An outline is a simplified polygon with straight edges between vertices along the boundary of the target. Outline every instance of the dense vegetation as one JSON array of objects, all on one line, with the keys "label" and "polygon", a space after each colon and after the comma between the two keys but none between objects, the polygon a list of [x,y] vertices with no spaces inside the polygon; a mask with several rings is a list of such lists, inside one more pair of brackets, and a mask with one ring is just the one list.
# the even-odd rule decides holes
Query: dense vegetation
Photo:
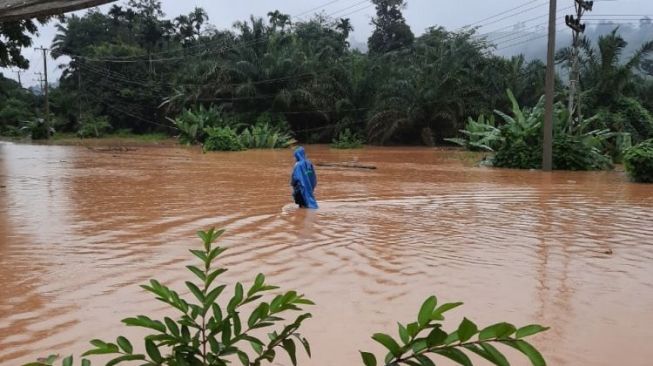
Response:
[{"label": "dense vegetation", "polygon": [[653,139],[650,139],[628,149],[625,153],[624,158],[624,162],[626,169],[634,181],[644,183],[653,183]]},{"label": "dense vegetation", "polygon": [[[494,46],[472,28],[452,31],[436,26],[416,37],[402,15],[406,0],[373,0],[376,10],[367,53],[352,48],[347,41],[352,30],[350,19],[334,19],[318,14],[300,21],[278,11],[268,12],[266,19],[255,17],[235,23],[231,31],[212,27],[205,11],[198,7],[188,14],[167,19],[158,0],[130,0],[127,6],[114,6],[105,14],[93,10],[82,16],[73,15],[62,18],[52,45],[53,57],[69,56],[58,88],[51,92],[51,106],[57,131],[79,131],[80,136],[97,136],[110,131],[161,132],[180,137],[181,143],[204,144],[209,132],[233,130],[241,148],[284,147],[293,141],[330,143],[355,136],[370,144],[421,144],[429,146],[454,141],[475,149],[488,149],[484,141],[472,141],[458,131],[467,127],[486,129],[495,135],[510,122],[498,117],[494,126],[472,125],[481,115],[496,116],[495,111],[506,113],[514,106],[504,91],[511,90],[518,105],[525,110],[537,109],[543,90],[545,66],[540,60],[527,61],[521,56],[506,58],[493,55]],[[615,29],[594,42],[585,38],[581,43],[581,83],[584,123],[569,118],[558,123],[558,130],[570,135],[557,138],[557,149],[574,148],[573,156],[590,152],[620,160],[623,148],[619,143],[630,140],[635,144],[653,137],[653,42],[646,42],[634,51]],[[13,100],[9,112],[0,115],[1,126],[16,126],[32,108],[22,108]],[[603,160],[586,164],[571,156],[558,164],[557,168],[594,169],[610,166]],[[537,168],[533,151],[518,151],[519,157],[499,166]],[[615,135],[603,135],[605,142],[578,147],[576,143],[589,140],[582,134],[607,130]],[[561,71],[570,67],[571,50],[563,48],[556,54]],[[517,146],[536,146],[541,142],[518,136],[506,136]],[[558,77],[557,102],[564,103],[567,97],[563,79]]]},{"label": "dense vegetation", "polygon": [[[226,249],[215,245],[215,241],[225,232],[212,230],[197,232],[203,243],[202,248],[189,251],[201,261],[199,266],[186,266],[196,280],[184,282],[190,293],[184,296],[156,280],[150,280],[149,284],[140,286],[178,315],[159,320],[143,315],[127,318],[122,321],[127,326],[143,328],[151,333],[142,340],[144,353],[134,347],[135,342],[119,335],[114,342],[95,339],[90,342],[93,347],[82,356],[105,355],[112,358],[106,365],[111,366],[136,361],[143,365],[188,366],[224,366],[238,362],[244,366],[259,366],[264,363],[274,364],[280,351],[285,351],[293,365],[297,366],[297,342],[311,356],[309,341],[299,333],[302,323],[312,316],[302,308],[314,303],[295,291],[280,292],[278,287],[267,284],[264,274],[258,274],[249,289],[239,282],[233,287],[233,295],[223,301],[228,286],[216,280],[228,269],[218,266],[217,259]],[[472,352],[497,365],[508,365],[507,359],[494,345],[501,344],[514,348],[526,355],[534,366],[546,366],[545,360],[537,349],[524,339],[549,329],[533,324],[518,329],[510,323],[502,322],[480,329],[466,317],[455,331],[447,332],[441,328],[445,313],[461,305],[461,302],[438,304],[435,296],[430,296],[421,307],[416,321],[405,325],[399,323],[399,335],[402,345],[389,335],[377,332],[372,338],[389,350],[382,364],[387,366],[410,365],[430,366],[434,364],[430,357],[445,357],[465,366],[472,366],[472,361],[463,351]],[[360,352],[364,366],[377,366],[376,356],[368,352]],[[58,356],[51,357],[23,366],[49,366],[54,364]],[[62,366],[72,366],[74,361],[71,355],[62,360]],[[81,366],[91,366],[90,360],[86,358],[81,361]]]}]

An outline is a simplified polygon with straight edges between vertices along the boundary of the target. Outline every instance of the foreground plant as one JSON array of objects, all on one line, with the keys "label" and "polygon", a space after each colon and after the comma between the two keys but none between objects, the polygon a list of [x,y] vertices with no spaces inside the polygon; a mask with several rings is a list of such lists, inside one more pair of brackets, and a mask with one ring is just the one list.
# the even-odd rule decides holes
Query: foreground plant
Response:
[{"label": "foreground plant", "polygon": [[[82,355],[111,355],[115,357],[105,365],[110,366],[137,360],[139,365],[200,366],[224,366],[238,360],[245,366],[258,366],[265,362],[273,363],[280,348],[287,352],[292,363],[296,365],[296,339],[310,356],[309,342],[297,332],[303,321],[311,317],[311,313],[302,313],[288,324],[272,329],[285,321],[282,317],[291,312],[302,312],[302,305],[313,305],[311,301],[293,290],[273,296],[270,302],[260,301],[265,294],[279,288],[265,283],[265,275],[259,274],[250,288],[246,289],[240,282],[236,284],[232,295],[225,306],[219,301],[227,286],[223,284],[217,284],[216,279],[227,270],[214,265],[217,258],[226,249],[212,245],[224,232],[212,229],[207,232],[199,231],[198,236],[203,240],[203,250],[189,250],[201,261],[201,266],[187,266],[188,270],[194,274],[198,280],[185,283],[193,298],[187,299],[155,280],[141,287],[155,295],[156,299],[166,304],[180,314],[176,319],[168,317],[158,320],[142,315],[124,319],[126,325],[148,329],[153,332],[143,339],[145,353],[135,352],[132,342],[122,336],[111,342],[97,339],[91,341],[93,348]],[[57,357],[52,356],[24,366],[40,366],[53,365]],[[62,361],[62,366],[73,366],[73,359],[70,355]],[[80,363],[84,366],[92,365],[87,358]],[[267,341],[262,339],[261,334],[267,334]]]},{"label": "foreground plant", "polygon": [[[388,366],[408,365],[413,366],[435,366],[432,356],[444,357],[464,366],[472,366],[473,362],[466,353],[473,353],[499,366],[509,366],[508,359],[493,345],[500,344],[514,348],[526,355],[534,366],[545,366],[546,362],[538,350],[523,339],[549,329],[538,325],[529,325],[517,329],[514,325],[503,322],[495,324],[479,330],[478,326],[465,317],[456,330],[450,331],[443,330],[444,313],[461,305],[461,302],[441,304],[438,308],[436,296],[431,296],[424,302],[419,311],[417,321],[406,325],[398,323],[399,342],[388,334],[378,333],[374,334],[372,338],[389,350],[382,364]],[[367,352],[360,352],[365,366],[378,366],[377,359],[374,354]]]}]

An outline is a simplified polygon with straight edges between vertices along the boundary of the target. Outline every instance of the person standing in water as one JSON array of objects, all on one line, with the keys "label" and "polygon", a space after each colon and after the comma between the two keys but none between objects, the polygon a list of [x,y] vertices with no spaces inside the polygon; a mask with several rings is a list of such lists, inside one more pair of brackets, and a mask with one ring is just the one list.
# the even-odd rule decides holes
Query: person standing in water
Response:
[{"label": "person standing in water", "polygon": [[304,148],[301,146],[295,149],[294,154],[296,160],[291,177],[291,185],[293,188],[293,197],[295,202],[301,208],[317,209],[318,205],[314,195],[314,190],[317,184],[317,179],[314,167],[310,160],[306,159],[306,154]]}]

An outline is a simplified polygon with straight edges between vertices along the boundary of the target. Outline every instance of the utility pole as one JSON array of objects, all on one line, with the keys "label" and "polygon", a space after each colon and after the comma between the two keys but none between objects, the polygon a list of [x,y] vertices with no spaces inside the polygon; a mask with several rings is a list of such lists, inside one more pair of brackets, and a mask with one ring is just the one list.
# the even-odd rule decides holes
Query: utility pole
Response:
[{"label": "utility pole", "polygon": [[576,124],[580,124],[582,120],[581,107],[580,80],[579,50],[580,42],[580,36],[584,31],[586,26],[581,21],[582,17],[586,11],[592,11],[594,1],[575,0],[575,5],[576,15],[566,15],[565,20],[567,26],[572,29],[573,42],[572,45],[571,66],[569,90],[569,103],[568,107],[569,113],[569,126],[571,127],[574,122],[574,114],[576,114]]},{"label": "utility pole", "polygon": [[21,75],[22,71],[20,70],[15,71],[16,75],[17,74],[19,85],[21,88],[22,89],[23,85],[22,87]]},{"label": "utility pole", "polygon": [[39,47],[41,48],[36,48],[36,50],[41,50],[43,53],[43,57],[44,73],[43,71],[44,79],[44,87],[45,107],[45,117],[44,119],[49,126],[49,104],[48,91],[47,58],[47,53],[48,49],[43,47]]},{"label": "utility pole", "polygon": [[82,106],[81,102],[82,94],[82,77],[81,72],[82,74],[81,68],[78,68],[77,72],[78,78],[78,107],[79,109],[78,122],[81,121],[82,117]]},{"label": "utility pole", "polygon": [[553,113],[554,95],[555,73],[554,55],[555,51],[556,20],[557,8],[557,0],[550,0],[549,13],[548,40],[547,61],[547,65],[545,81],[545,112],[543,130],[543,145],[542,168],[545,171],[551,171],[553,158],[552,155],[553,129]]},{"label": "utility pole", "polygon": [[42,93],[44,89],[43,82],[43,73],[41,72],[36,72],[34,73],[38,78],[33,81],[39,81],[39,86],[41,93]]}]

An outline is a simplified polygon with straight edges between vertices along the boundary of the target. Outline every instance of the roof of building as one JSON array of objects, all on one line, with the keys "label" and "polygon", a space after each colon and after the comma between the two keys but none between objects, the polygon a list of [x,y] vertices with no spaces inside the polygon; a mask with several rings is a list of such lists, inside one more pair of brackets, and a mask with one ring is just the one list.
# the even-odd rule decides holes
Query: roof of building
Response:
[{"label": "roof of building", "polygon": [[92,7],[115,1],[116,0],[0,0],[0,22],[39,17],[43,17],[62,14],[68,12]]}]

